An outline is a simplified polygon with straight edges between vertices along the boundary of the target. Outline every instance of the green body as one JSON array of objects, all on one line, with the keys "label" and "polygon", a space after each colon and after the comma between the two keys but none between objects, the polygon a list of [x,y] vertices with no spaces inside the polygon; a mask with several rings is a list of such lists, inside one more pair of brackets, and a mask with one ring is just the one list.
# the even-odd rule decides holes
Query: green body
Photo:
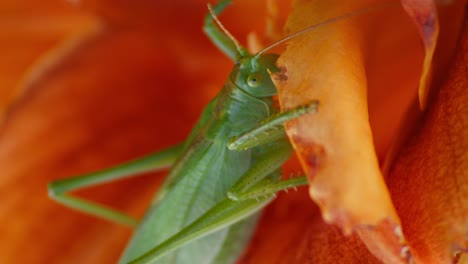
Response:
[{"label": "green body", "polygon": [[[256,98],[248,94],[231,81],[231,75],[222,90],[208,105],[203,112],[201,117],[187,141],[182,155],[175,164],[168,177],[173,180],[163,198],[158,196],[154,199],[159,201],[147,213],[123,255],[122,262],[125,263],[136,258],[176,233],[200,216],[226,197],[226,194],[232,186],[256,161],[263,150],[264,146],[243,151],[232,151],[227,148],[228,140],[256,126],[261,121],[269,117],[276,110],[271,107],[271,97]],[[191,243],[161,259],[160,263],[229,263],[224,261],[214,261],[222,257],[217,254],[225,250],[230,250],[237,255],[243,250],[243,245],[232,245],[232,237],[240,237],[250,236],[256,221],[255,215],[245,220],[215,232],[199,240],[195,243]]]},{"label": "green body", "polygon": [[[314,113],[317,109],[318,101],[281,113],[273,105],[273,97],[278,93],[269,75],[278,71],[275,65],[277,55],[261,54],[251,55],[231,39],[226,33],[219,30],[213,22],[214,14],[206,17],[204,30],[217,46],[236,62],[222,90],[205,108],[199,120],[185,142],[167,149],[113,168],[73,178],[55,181],[49,184],[49,196],[65,205],[102,218],[137,227],[133,236],[119,263],[168,263],[189,264],[232,263],[242,254],[254,230],[260,210],[273,199],[276,192],[293,187],[308,184],[304,176],[281,181],[281,166],[290,156],[293,150],[286,138],[283,123],[307,113]],[[111,208],[66,193],[72,190],[82,188],[167,167],[172,167],[165,182],[157,194],[141,222]],[[214,13],[219,14],[230,1],[224,0],[214,7]]]}]

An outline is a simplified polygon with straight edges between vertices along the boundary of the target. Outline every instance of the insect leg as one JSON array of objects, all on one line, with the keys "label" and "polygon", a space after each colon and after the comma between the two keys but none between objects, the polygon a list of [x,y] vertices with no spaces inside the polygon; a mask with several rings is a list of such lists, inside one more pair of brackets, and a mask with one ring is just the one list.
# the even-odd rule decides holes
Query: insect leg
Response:
[{"label": "insect leg", "polygon": [[[208,37],[213,43],[217,47],[224,53],[229,57],[234,60],[236,59],[240,52],[246,53],[245,49],[239,46],[233,38],[229,36],[224,32],[220,30],[218,26],[215,23],[213,15],[209,12],[205,18],[204,23],[203,30]],[[213,7],[213,11],[215,15],[219,15],[231,2],[231,0],[222,0]],[[241,48],[241,50],[238,49]]]},{"label": "insect leg", "polygon": [[307,177],[303,176],[295,177],[290,179],[279,181],[275,181],[267,179],[263,180],[257,184],[253,186],[247,190],[237,195],[238,200],[241,201],[251,199],[257,199],[260,197],[270,196],[275,194],[280,191],[285,190],[296,187],[308,185]]},{"label": "insect leg", "polygon": [[313,113],[317,112],[319,101],[313,101],[306,105],[297,107],[295,108],[272,116],[262,122],[257,126],[246,132],[229,140],[227,145],[230,150],[243,150],[268,143],[284,137],[285,133],[283,126],[283,123],[301,116],[308,113]]},{"label": "insect leg", "polygon": [[53,181],[48,186],[49,196],[58,202],[70,207],[92,215],[123,224],[132,226],[136,225],[137,220],[127,215],[105,206],[98,204],[66,194],[68,192],[74,190],[96,185],[114,180],[136,176],[145,172],[166,168],[172,165],[182,151],[182,143],[164,150],[130,162],[108,169],[72,178]]},{"label": "insect leg", "polygon": [[269,145],[264,152],[255,162],[251,167],[230,189],[227,194],[228,197],[233,200],[240,200],[239,195],[247,190],[277,170],[289,159],[291,155],[293,150],[290,144],[286,139],[282,139],[284,140],[279,140]]}]

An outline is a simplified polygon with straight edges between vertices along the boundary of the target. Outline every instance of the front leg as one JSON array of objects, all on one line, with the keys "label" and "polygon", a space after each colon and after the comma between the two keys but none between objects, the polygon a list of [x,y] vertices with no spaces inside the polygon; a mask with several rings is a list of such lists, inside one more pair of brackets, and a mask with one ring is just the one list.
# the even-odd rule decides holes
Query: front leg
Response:
[{"label": "front leg", "polygon": [[285,137],[285,133],[283,123],[299,117],[305,114],[312,113],[316,113],[318,109],[319,101],[315,100],[306,105],[300,106],[293,109],[274,115],[263,121],[259,125],[248,131],[240,135],[234,137],[230,139],[227,146],[231,150],[241,151],[275,141]]},{"label": "front leg", "polygon": [[[286,138],[278,140],[268,145],[265,150],[263,155],[257,159],[249,170],[232,186],[227,194],[229,198],[236,201],[243,200],[242,194],[246,192],[250,188],[280,169],[280,168],[290,157],[293,151],[292,147]],[[276,181],[280,179],[275,179]]]}]

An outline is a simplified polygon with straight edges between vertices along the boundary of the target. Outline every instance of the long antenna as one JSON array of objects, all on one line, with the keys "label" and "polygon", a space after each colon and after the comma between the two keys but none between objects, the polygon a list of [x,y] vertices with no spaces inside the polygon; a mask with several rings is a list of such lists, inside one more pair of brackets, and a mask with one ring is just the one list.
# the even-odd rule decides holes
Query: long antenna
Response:
[{"label": "long antenna", "polygon": [[237,50],[238,50],[239,54],[242,54],[242,48],[237,39],[226,29],[217,16],[212,7],[210,3],[207,4],[208,8],[208,9],[211,15],[218,26],[227,36],[227,37],[231,39],[235,45]]},{"label": "long antenna", "polygon": [[386,8],[387,7],[395,5],[393,4],[398,4],[398,2],[387,2],[382,4],[372,6],[353,11],[330,19],[325,20],[313,25],[299,31],[280,40],[270,45],[257,53],[255,56],[256,57],[262,54],[268,50],[296,37],[310,31],[322,26],[334,23],[338,21],[344,20],[350,18],[358,16],[375,11]]}]

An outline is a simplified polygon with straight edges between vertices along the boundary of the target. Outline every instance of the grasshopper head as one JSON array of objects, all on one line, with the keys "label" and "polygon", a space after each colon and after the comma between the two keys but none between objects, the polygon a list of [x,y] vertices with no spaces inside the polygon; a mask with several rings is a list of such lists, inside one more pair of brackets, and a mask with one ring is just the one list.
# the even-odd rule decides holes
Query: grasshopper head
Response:
[{"label": "grasshopper head", "polygon": [[277,90],[271,79],[270,74],[275,72],[279,72],[279,70],[275,63],[279,55],[271,54],[261,54],[263,55],[250,56],[240,59],[237,64],[230,77],[234,84],[241,89],[251,95],[258,98],[272,96],[277,94]]}]

